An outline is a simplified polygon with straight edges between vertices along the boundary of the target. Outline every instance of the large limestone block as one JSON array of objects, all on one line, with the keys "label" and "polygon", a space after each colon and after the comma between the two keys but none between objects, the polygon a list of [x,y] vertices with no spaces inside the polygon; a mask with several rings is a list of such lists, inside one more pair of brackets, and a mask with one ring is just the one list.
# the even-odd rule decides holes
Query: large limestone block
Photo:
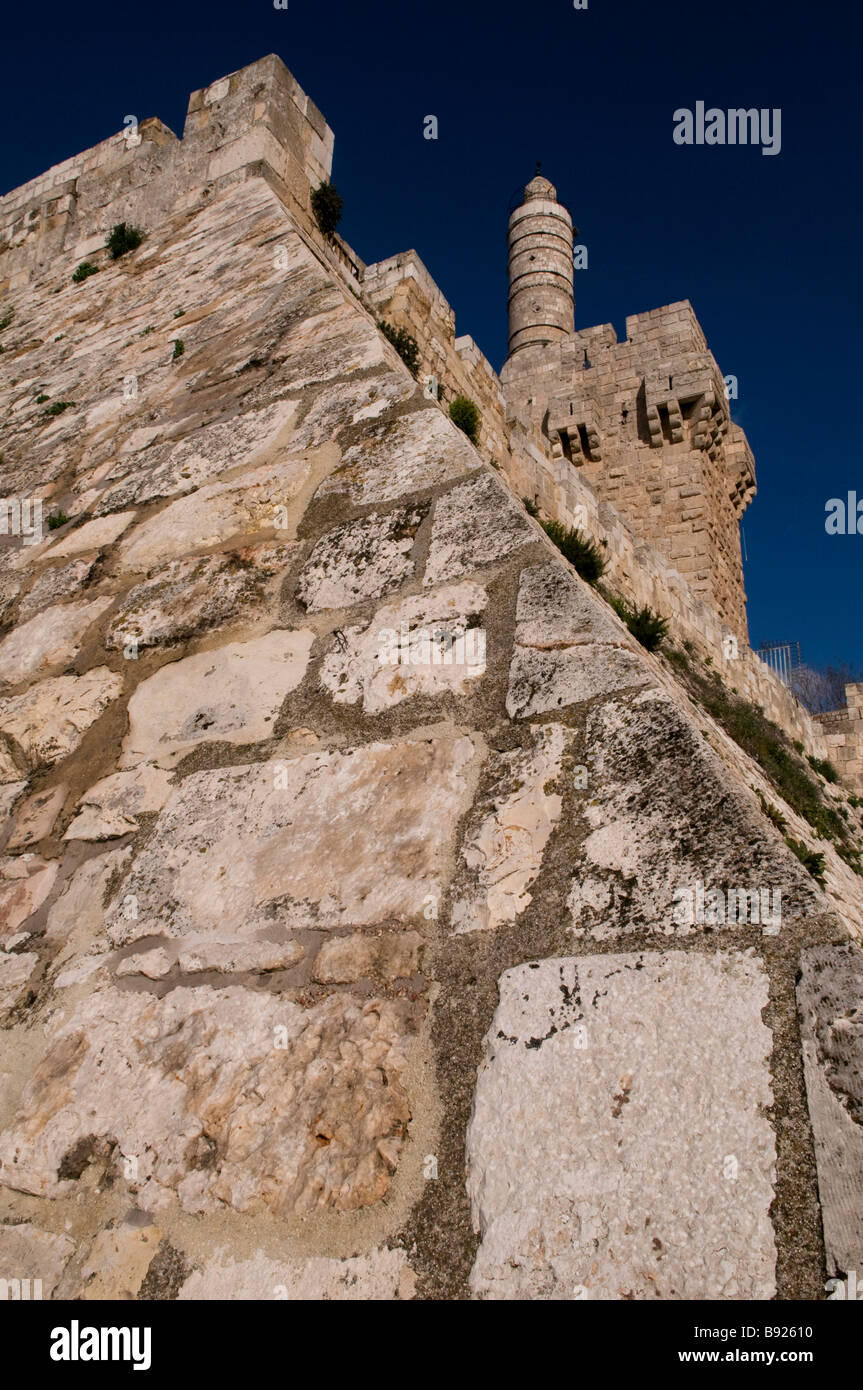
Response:
[{"label": "large limestone block", "polygon": [[561,726],[552,724],[531,729],[533,747],[496,755],[492,767],[494,781],[485,801],[475,806],[461,854],[470,876],[453,904],[451,921],[457,933],[489,928],[514,921],[532,900],[528,888],[540,871],[546,844],[561,815],[562,797],[553,787],[559,777],[569,732]]},{"label": "large limestone block", "polygon": [[280,400],[270,405],[195,429],[188,438],[154,445],[144,454],[123,460],[109,480],[121,472],[127,475],[100,498],[96,511],[100,513],[114,513],[120,508],[188,492],[240,464],[250,470],[263,465],[277,449],[284,447],[290,438],[292,421],[297,409],[297,402]]},{"label": "large limestone block", "polygon": [[135,516],[135,511],[127,511],[108,516],[98,517],[77,528],[50,546],[47,557],[53,560],[81,554],[113,544],[128,527]]},{"label": "large limestone block", "polygon": [[523,512],[514,502],[503,484],[490,475],[484,474],[476,480],[457,486],[436,501],[429,553],[424,579],[425,586],[463,576],[506,557],[521,547],[538,539]]},{"label": "large limestone block", "polygon": [[171,562],[141,584],[133,587],[110,622],[106,642],[109,648],[122,649],[133,641],[139,648],[177,644],[213,628],[247,619],[256,606],[261,606],[277,585],[279,576],[289,564],[294,546],[253,546],[229,553],[195,557]]},{"label": "large limestone block", "polygon": [[400,404],[410,398],[417,386],[407,374],[388,372],[370,377],[356,378],[323,387],[316,393],[306,408],[302,423],[297,430],[294,441],[295,448],[313,448],[338,439],[342,431],[363,422],[376,419],[393,406]]},{"label": "large limestone block", "polygon": [[387,1194],[406,1134],[411,1112],[402,1080],[417,1006],[405,1000],[358,999],[335,993],[308,1010],[272,995],[236,986],[216,992],[208,988],[176,989],[160,1000],[149,994],[108,989],[89,995],[54,1034],[44,1057],[24,1091],[17,1114],[0,1140],[0,1183],[46,1197],[67,1194],[92,1158],[110,1166],[118,1181],[126,1181],[144,1211],[158,1210],[176,1195],[186,1212],[211,1212],[228,1205],[239,1211],[308,1212],[323,1206],[345,1211],[373,1204]]},{"label": "large limestone block", "polygon": [[149,764],[141,764],[132,769],[112,774],[96,783],[83,795],[79,804],[79,812],[64,834],[64,840],[105,840],[133,833],[138,829],[138,816],[161,809],[170,794],[169,774],[165,771]]},{"label": "large limestone block", "polygon": [[297,589],[297,598],[309,612],[347,607],[371,598],[376,598],[400,586],[413,576],[414,562],[411,556],[417,531],[424,517],[424,508],[415,508],[399,508],[383,515],[372,513],[358,520],[341,525],[326,533],[316,544],[301,573]]},{"label": "large limestone block", "polygon": [[511,719],[550,712],[621,690],[637,687],[647,681],[650,674],[621,629],[577,577],[557,563],[526,567],[520,574],[516,616],[515,644],[510,669],[506,707]]},{"label": "large limestone block", "polygon": [[312,630],[296,630],[276,630],[252,641],[231,643],[166,665],[138,686],[129,703],[129,732],[124,741],[121,767],[129,768],[145,760],[166,768],[172,766],[203,740],[250,744],[272,736],[274,723],[283,700],[303,680],[314,638]]},{"label": "large limestone block", "polygon": [[0,734],[29,771],[56,762],[76,749],[86,731],[122,691],[123,677],[103,667],[97,667],[80,676],[63,676],[41,681],[23,693],[0,701]]},{"label": "large limestone block", "polygon": [[326,480],[319,490],[320,495],[346,493],[355,504],[382,503],[412,492],[446,483],[476,469],[478,458],[465,437],[435,406],[368,430],[362,441],[346,450],[341,467]]},{"label": "large limestone block", "polygon": [[414,1295],[415,1279],[403,1250],[377,1249],[368,1254],[342,1259],[314,1255],[306,1259],[280,1260],[269,1258],[260,1249],[249,1259],[234,1260],[227,1249],[221,1248],[185,1281],[177,1297],[182,1301],[204,1300],[259,1301],[269,1300],[310,1301],[337,1301],[350,1300],[371,1301],[411,1299]]},{"label": "large limestone block", "polygon": [[29,680],[47,667],[67,664],[78,652],[83,635],[90,626],[112,602],[111,597],[102,597],[89,602],[75,602],[49,607],[15,628],[0,644],[0,681],[13,685]]},{"label": "large limestone block", "polygon": [[803,951],[797,993],[807,1095],[813,1130],[828,1273],[845,1277],[853,1269],[863,1281],[863,1069],[863,950],[850,943],[814,946]]},{"label": "large limestone block", "polygon": [[587,785],[582,794],[588,833],[582,842],[568,903],[575,933],[607,940],[627,931],[644,930],[668,936],[727,926],[776,935],[783,920],[822,908],[813,881],[748,798],[675,701],[664,692],[648,688],[630,701],[612,700],[591,711],[586,725]]},{"label": "large limestone block", "polygon": [[117,563],[124,572],[146,571],[193,551],[216,545],[230,538],[273,527],[284,520],[283,507],[291,517],[290,504],[302,489],[310,474],[311,463],[305,456],[289,456],[276,465],[265,465],[232,480],[205,485],[190,495],[179,498],[162,511],[138,525],[118,547]]},{"label": "large limestone block", "polygon": [[96,561],[94,556],[70,561],[66,564],[48,567],[43,570],[19,605],[19,622],[27,621],[42,609],[78,591],[93,572]]},{"label": "large limestone block", "polygon": [[769,1299],[774,1291],[775,1246],[769,1211],[773,1195],[776,1146],[765,1112],[772,1101],[768,1068],[772,1038],[760,1018],[769,996],[767,976],[758,960],[747,953],[694,954],[675,953],[553,959],[509,969],[500,980],[500,1002],[486,1038],[467,1138],[468,1188],[475,1227],[482,1237],[470,1281],[477,1295],[493,1298],[682,1299]]},{"label": "large limestone block", "polygon": [[320,682],[337,703],[356,703],[361,700],[365,714],[376,714],[416,695],[440,696],[446,692],[463,693],[486,671],[485,631],[476,627],[487,602],[487,593],[480,585],[464,583],[444,586],[434,591],[382,606],[366,626],[347,627],[321,665]]},{"label": "large limestone block", "polygon": [[[294,759],[192,773],[177,788],[161,812],[152,837],[138,855],[111,915],[110,936],[119,945],[155,933],[174,938],[208,933],[248,940],[261,928],[275,926],[324,928],[362,926],[421,917],[430,898],[437,902],[445,889],[450,863],[450,842],[467,792],[466,767],[475,753],[471,739],[450,735],[369,745],[345,752],[318,752]],[[129,916],[128,898],[135,902],[135,916]]]}]

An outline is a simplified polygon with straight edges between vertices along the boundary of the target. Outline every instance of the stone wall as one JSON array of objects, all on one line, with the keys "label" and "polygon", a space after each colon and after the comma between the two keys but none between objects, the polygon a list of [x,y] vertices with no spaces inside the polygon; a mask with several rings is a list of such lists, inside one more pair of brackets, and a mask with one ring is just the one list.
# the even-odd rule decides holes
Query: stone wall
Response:
[{"label": "stone wall", "polygon": [[859,793],[863,793],[863,685],[851,683],[845,686],[846,708],[817,716],[817,723],[821,726],[829,757],[836,767],[843,782]]},{"label": "stone wall", "polygon": [[[139,198],[142,247],[75,286],[75,240],[10,290],[0,366],[3,496],[39,496],[60,523],[35,542],[4,537],[0,618],[0,1279],[42,1279],[44,1298],[819,1298],[829,1275],[863,1259],[858,1046],[846,1023],[861,986],[862,882],[681,687],[671,666],[641,649],[602,598],[578,578],[494,470],[412,378],[350,286],[332,247],[304,223],[283,179],[257,159],[167,213]],[[792,852],[760,798],[787,818],[787,832],[825,855],[823,888]]]}]

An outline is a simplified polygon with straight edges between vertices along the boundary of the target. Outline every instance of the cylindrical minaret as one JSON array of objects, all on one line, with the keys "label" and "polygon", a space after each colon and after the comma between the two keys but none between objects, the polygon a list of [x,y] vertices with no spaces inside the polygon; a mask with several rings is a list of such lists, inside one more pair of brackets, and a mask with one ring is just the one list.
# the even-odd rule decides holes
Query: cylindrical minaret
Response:
[{"label": "cylindrical minaret", "polygon": [[509,223],[509,354],[528,344],[559,340],[574,332],[573,253],[573,227],[569,211],[557,201],[555,187],[538,173],[526,186],[522,203],[512,214]]}]

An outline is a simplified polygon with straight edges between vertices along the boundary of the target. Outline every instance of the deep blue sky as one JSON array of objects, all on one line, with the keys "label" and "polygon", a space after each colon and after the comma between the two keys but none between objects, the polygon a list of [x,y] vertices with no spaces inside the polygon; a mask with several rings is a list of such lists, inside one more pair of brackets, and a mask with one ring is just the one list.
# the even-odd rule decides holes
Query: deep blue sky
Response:
[{"label": "deep blue sky", "polygon": [[[342,233],[367,262],[415,247],[456,311],[458,333],[470,333],[498,369],[506,351],[506,222],[509,199],[533,173],[537,158],[570,207],[589,252],[589,270],[576,273],[576,325],[612,322],[622,338],[626,315],[689,297],[723,372],[740,380],[734,416],[745,427],[756,458],[759,494],[744,518],[751,641],[796,638],[810,664],[863,663],[860,611],[863,535],[826,536],[825,501],[863,487],[860,444],[860,20],[856,6],[831,0],[726,0],[720,7],[687,0],[593,0],[580,12],[568,0],[533,0],[529,3],[291,0],[285,12],[265,0],[152,0],[144,7],[100,0],[83,8],[50,2],[5,16],[0,187],[4,192],[122,128],[125,114],[157,115],[181,135],[189,92],[270,52],[278,52],[336,132],[333,180],[346,198]],[[672,141],[672,112],[701,100],[709,106],[782,108],[782,150],[773,158],[752,147],[679,147]],[[423,116],[439,117],[440,140],[423,140]]]}]

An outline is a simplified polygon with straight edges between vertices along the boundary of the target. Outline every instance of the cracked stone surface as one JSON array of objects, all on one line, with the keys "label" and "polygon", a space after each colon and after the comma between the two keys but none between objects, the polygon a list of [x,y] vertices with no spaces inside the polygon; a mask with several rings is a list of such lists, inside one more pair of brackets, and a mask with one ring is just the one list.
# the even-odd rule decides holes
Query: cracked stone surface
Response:
[{"label": "cracked stone surface", "polygon": [[135,897],[138,915],[130,920],[120,903],[112,913],[109,934],[118,945],[152,934],[180,937],[195,933],[226,931],[245,941],[256,929],[274,925],[323,928],[371,925],[393,918],[400,921],[423,913],[428,896],[441,897],[449,861],[448,838],[466,792],[465,769],[474,752],[470,739],[446,736],[436,739],[370,744],[343,753],[333,752],[191,774],[181,783],[161,812],[152,837],[137,857],[121,892]]},{"label": "cracked stone surface", "polygon": [[343,524],[330,531],[318,541],[302,570],[297,588],[297,598],[309,612],[347,607],[370,598],[377,598],[400,586],[413,576],[415,566],[411,556],[416,534],[424,514],[423,508],[399,508],[382,515],[373,513],[356,521]]},{"label": "cracked stone surface", "polygon": [[121,765],[127,769],[144,760],[169,768],[203,740],[246,744],[272,737],[275,718],[286,695],[298,686],[305,674],[314,635],[311,630],[276,630],[251,641],[230,643],[165,666],[138,686],[129,703],[129,733],[124,741]]},{"label": "cracked stone surface", "polygon": [[205,987],[172,991],[162,1001],[146,994],[105,990],[91,995],[56,1032],[22,1099],[20,1109],[0,1141],[0,1179],[20,1191],[59,1196],[74,1185],[71,1174],[94,1158],[109,1159],[122,1176],[122,1156],[137,1158],[137,1178],[125,1180],[143,1210],[160,1210],[176,1196],[185,1212],[212,1212],[226,1205],[238,1211],[310,1212],[324,1205],[343,1212],[376,1202],[387,1193],[406,1134],[411,1112],[402,1079],[415,1007],[403,1000],[359,1000],[334,994],[310,1008],[235,986],[217,993]]},{"label": "cracked stone surface", "polygon": [[103,840],[116,838],[138,830],[138,817],[143,814],[160,810],[170,795],[171,787],[168,772],[149,764],[140,764],[133,769],[115,773],[95,784],[81,798],[78,813],[64,834],[64,840]]},{"label": "cracked stone surface", "polygon": [[123,678],[104,667],[97,667],[80,676],[62,676],[41,681],[21,694],[0,700],[0,734],[25,770],[32,771],[44,765],[52,765],[75,750],[87,730],[102,714],[122,690]]},{"label": "cracked stone surface", "polygon": [[541,869],[546,844],[561,814],[562,802],[560,794],[549,789],[558,779],[569,732],[560,725],[539,726],[532,730],[533,747],[495,756],[493,763],[494,782],[485,803],[475,802],[473,827],[468,831],[461,853],[470,874],[468,886],[453,904],[451,923],[458,933],[495,927],[515,920],[532,900],[528,888]]},{"label": "cracked stone surface", "polygon": [[362,441],[346,450],[341,466],[320,486],[319,495],[345,493],[357,504],[389,502],[409,493],[449,482],[477,468],[477,457],[463,434],[434,406],[369,430]]},{"label": "cracked stone surface", "polygon": [[24,622],[59,599],[71,596],[81,588],[94,571],[96,562],[94,558],[83,558],[70,561],[66,564],[48,567],[42,571],[28,592],[21,600],[19,606],[19,623]]},{"label": "cracked stone surface", "polygon": [[111,621],[106,640],[108,648],[121,649],[133,640],[139,648],[177,644],[219,625],[240,621],[272,594],[277,580],[288,566],[294,546],[277,546],[247,547],[230,553],[196,557],[171,562],[143,583],[132,588]]},{"label": "cracked stone surface", "polygon": [[483,475],[476,480],[455,487],[438,499],[435,505],[429,554],[424,580],[426,586],[461,577],[509,555],[522,546],[536,541],[537,537],[521,508],[512,502],[493,477]]},{"label": "cracked stone surface", "polygon": [[[584,794],[584,815],[589,831],[581,846],[568,904],[575,933],[605,940],[636,928],[667,935],[685,935],[717,925],[747,926],[745,922],[731,922],[725,906],[729,890],[759,892],[756,929],[774,933],[774,912],[784,920],[818,908],[812,879],[732,781],[719,758],[665,692],[647,690],[628,703],[613,700],[591,712],[586,733],[588,780]],[[704,892],[719,890],[724,898],[709,899],[704,911],[697,913],[696,892],[700,883]],[[756,918],[748,900],[735,901],[734,913]],[[761,890],[768,894],[769,922],[761,922]],[[724,921],[710,921],[709,903],[722,907]],[[681,920],[691,892],[692,920]]]},{"label": "cracked stone surface", "polygon": [[466,636],[468,627],[475,628],[487,603],[487,593],[479,584],[461,583],[382,606],[368,625],[345,628],[321,664],[320,685],[330,692],[336,704],[361,702],[365,714],[376,714],[416,695],[441,695],[448,690],[463,694],[470,682],[483,676],[486,670],[484,630]]},{"label": "cracked stone surface", "polygon": [[738,953],[698,955],[678,953],[551,959],[510,969],[500,979],[500,1002],[485,1043],[467,1138],[468,1186],[474,1225],[482,1238],[470,1279],[475,1295],[495,1299],[769,1299],[774,1293],[775,1246],[769,1214],[774,1182],[774,1135],[763,1111],[772,1102],[768,1070],[772,1037],[760,1019],[769,994],[766,974],[755,956]]},{"label": "cracked stone surface", "polygon": [[812,946],[802,952],[797,992],[807,1096],[813,1129],[828,1275],[844,1277],[851,1271],[863,1269],[863,953],[856,943]]},{"label": "cracked stone surface", "polygon": [[239,457],[246,466],[261,464],[270,452],[287,443],[291,434],[290,426],[296,411],[296,402],[281,400],[268,406],[204,426],[178,442],[165,442],[146,449],[146,470],[142,472],[136,459],[124,460],[113,472],[129,474],[104,493],[95,509],[100,513],[113,513],[122,508],[188,492],[234,467]]}]

